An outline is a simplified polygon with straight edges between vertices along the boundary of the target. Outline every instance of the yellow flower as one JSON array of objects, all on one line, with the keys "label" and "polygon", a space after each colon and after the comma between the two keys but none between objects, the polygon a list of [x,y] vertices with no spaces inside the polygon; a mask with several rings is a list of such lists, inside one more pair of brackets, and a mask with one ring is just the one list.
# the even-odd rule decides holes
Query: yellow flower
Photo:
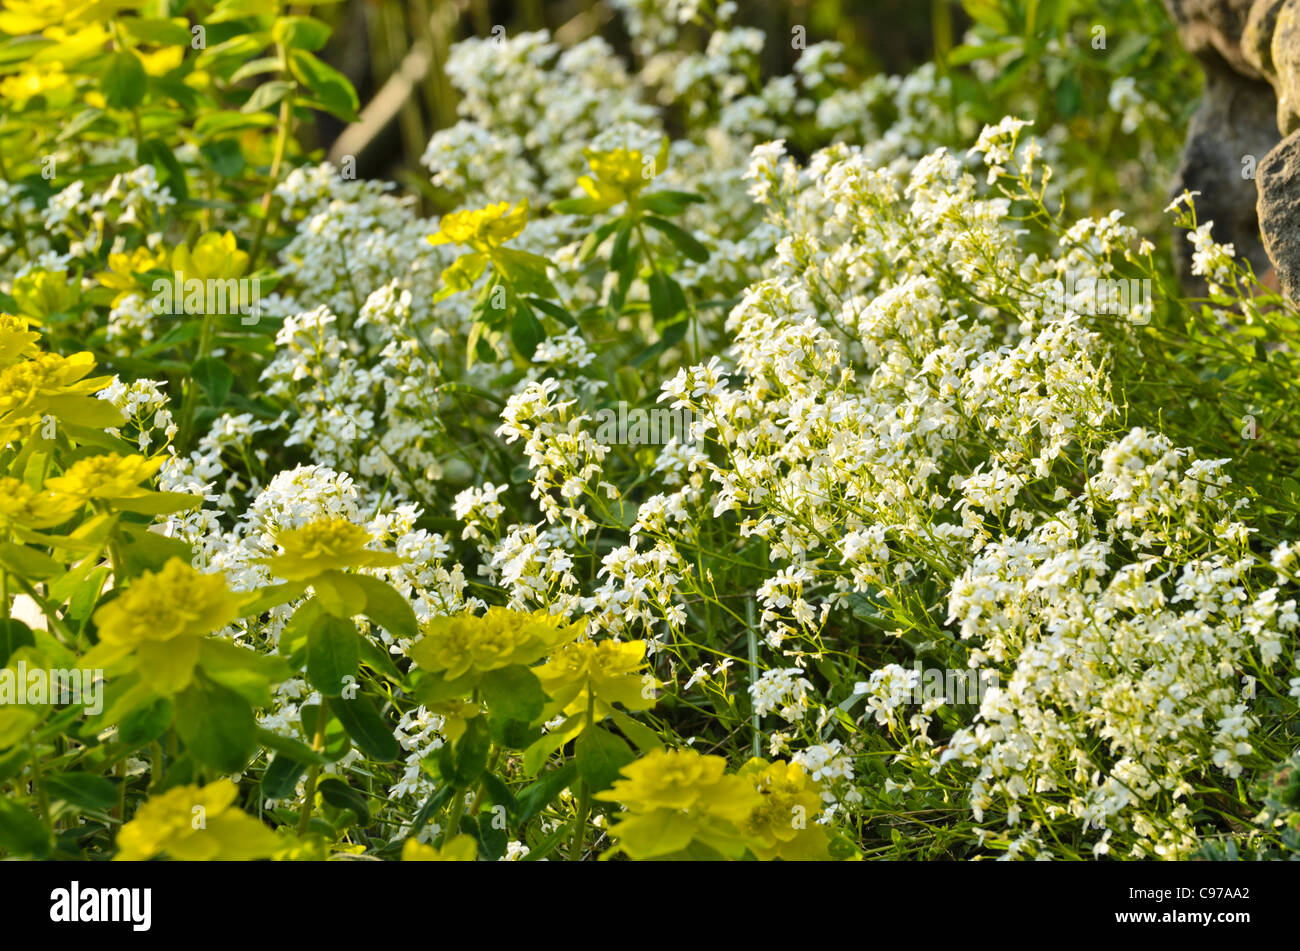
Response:
[{"label": "yellow flower", "polygon": [[460,834],[451,839],[440,848],[420,843],[413,839],[407,839],[402,849],[402,861],[475,861],[477,856],[477,842],[470,835]]},{"label": "yellow flower", "polygon": [[666,155],[662,153],[656,159],[651,159],[638,150],[619,148],[607,151],[583,150],[593,175],[579,178],[577,184],[597,206],[591,209],[598,212],[635,198],[666,166]]},{"label": "yellow flower", "polygon": [[183,244],[175,249],[172,256],[172,269],[182,274],[183,279],[214,280],[223,280],[241,277],[249,267],[250,259],[247,253],[238,249],[235,236],[228,231],[223,234],[212,232],[206,233],[199,238],[192,249]]},{"label": "yellow flower", "polygon": [[610,715],[613,703],[619,703],[630,710],[646,710],[655,704],[654,688],[658,685],[644,665],[646,646],[644,641],[617,642],[608,640],[597,642],[588,640],[568,644],[547,663],[534,671],[551,701],[544,714],[549,718],[560,712],[570,715],[586,712],[589,698],[594,696],[594,714],[598,720]]},{"label": "yellow flower", "polygon": [[821,784],[813,780],[801,765],[778,762],[770,764],[755,757],[737,772],[739,776],[750,780],[762,797],[762,802],[740,825],[741,832],[749,839],[749,847],[758,859],[813,860],[829,858],[828,848],[829,838],[825,828],[814,821],[822,808]]},{"label": "yellow flower", "polygon": [[184,48],[179,46],[170,46],[148,53],[137,50],[136,52],[140,59],[147,74],[156,77],[165,75],[173,70],[182,62],[184,55]]},{"label": "yellow flower", "polygon": [[50,106],[62,106],[72,101],[74,91],[71,78],[64,72],[62,64],[56,62],[43,65],[27,65],[18,73],[0,81],[0,98],[21,106],[33,98],[41,95]]},{"label": "yellow flower", "polygon": [[69,282],[67,271],[35,270],[13,281],[11,294],[21,313],[39,322],[46,320],[52,315],[68,310],[74,306],[78,299],[77,289]]},{"label": "yellow flower", "polygon": [[58,525],[70,518],[81,504],[78,499],[57,495],[51,492],[34,490],[19,480],[9,477],[0,477],[0,523],[37,530]]},{"label": "yellow flower", "polygon": [[748,780],[725,773],[726,759],[689,750],[675,751],[657,750],[622,768],[623,777],[608,790],[596,794],[596,799],[622,803],[628,810],[610,833],[619,840],[616,851],[625,851],[634,859],[657,858],[686,851],[693,843],[699,843],[727,857],[740,857],[747,844],[738,826],[763,804],[762,797]]},{"label": "yellow flower", "polygon": [[115,300],[115,304],[129,292],[141,286],[137,278],[140,273],[165,266],[167,259],[166,250],[151,251],[148,247],[141,246],[129,253],[111,253],[108,258],[109,270],[96,275],[101,285],[121,292]]},{"label": "yellow flower", "polygon": [[40,333],[29,330],[29,322],[23,317],[0,313],[0,367],[9,366],[21,360],[35,356],[39,351],[36,342],[40,337]]},{"label": "yellow flower", "polygon": [[332,570],[397,565],[404,560],[393,554],[370,550],[365,547],[373,537],[364,529],[343,518],[325,518],[295,529],[288,530],[275,537],[281,551],[273,557],[257,560],[269,568],[272,574],[287,581],[310,581]]},{"label": "yellow flower", "polygon": [[157,573],[145,572],[117,597],[96,611],[93,619],[98,629],[99,644],[82,659],[89,667],[106,666],[134,653],[134,669],[144,683],[162,695],[169,695],[184,689],[191,682],[204,635],[228,625],[239,616],[242,598],[229,590],[222,576],[201,573],[178,558],[173,558]]},{"label": "yellow flower", "polygon": [[111,38],[111,32],[101,23],[91,23],[76,29],[62,26],[51,26],[42,31],[45,37],[56,44],[37,51],[31,59],[35,63],[54,62],[66,65],[79,63],[100,53]]},{"label": "yellow flower", "polygon": [[434,246],[448,243],[454,243],[468,246],[480,252],[490,252],[517,236],[524,230],[528,217],[528,203],[526,199],[512,207],[509,202],[497,203],[478,210],[469,210],[450,213],[441,219],[439,231],[427,239]]},{"label": "yellow flower", "polygon": [[92,22],[102,23],[114,18],[120,10],[137,9],[143,4],[143,0],[6,0],[4,8],[0,13],[0,31],[14,35],[37,32],[55,24],[78,25]]},{"label": "yellow flower", "polygon": [[[57,354],[41,353],[30,359],[11,366],[0,367],[0,446],[22,435],[40,423],[42,416],[48,413],[70,422],[86,425],[120,425],[121,417],[108,402],[88,396],[106,387],[110,381],[107,377],[85,378],[95,367],[93,356],[88,351],[65,357]],[[111,417],[115,422],[104,422]]]},{"label": "yellow flower", "polygon": [[46,480],[46,487],[54,492],[83,502],[91,499],[108,501],[139,498],[148,495],[152,490],[139,486],[141,482],[152,478],[162,466],[165,459],[161,456],[150,459],[137,455],[126,456],[110,453],[86,458],[73,464],[62,475]]},{"label": "yellow flower", "polygon": [[455,744],[468,728],[468,721],[480,715],[481,711],[480,705],[471,701],[454,699],[427,704],[427,708],[430,712],[443,718],[443,727],[441,731],[448,742]]},{"label": "yellow flower", "polygon": [[412,660],[423,669],[441,673],[447,681],[455,680],[469,673],[477,675],[507,666],[532,664],[546,655],[558,645],[577,637],[581,631],[581,625],[571,625],[545,612],[525,613],[492,606],[483,616],[461,615],[436,618],[424,624],[424,637],[409,650]]},{"label": "yellow flower", "polygon": [[114,860],[141,861],[164,853],[171,858],[186,861],[231,860],[242,861],[269,857],[282,849],[283,843],[270,829],[237,808],[231,808],[239,788],[229,780],[220,780],[205,786],[189,785],[176,787],[150,799],[140,807],[132,820],[122,827],[117,837],[118,853]]}]

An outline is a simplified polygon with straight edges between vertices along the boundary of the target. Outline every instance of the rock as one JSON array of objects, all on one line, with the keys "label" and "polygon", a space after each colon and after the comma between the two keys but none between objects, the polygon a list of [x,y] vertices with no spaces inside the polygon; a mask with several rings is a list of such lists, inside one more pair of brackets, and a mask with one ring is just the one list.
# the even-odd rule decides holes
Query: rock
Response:
[{"label": "rock", "polygon": [[1260,0],[1165,0],[1165,4],[1178,27],[1181,39],[1188,51],[1202,58],[1207,54],[1217,54],[1239,73],[1250,78],[1262,78],[1262,74],[1243,54],[1241,41],[1252,7]]},{"label": "rock", "polygon": [[[1204,99],[1190,123],[1183,156],[1174,185],[1175,196],[1185,190],[1201,192],[1195,201],[1199,221],[1213,220],[1212,234],[1218,243],[1233,243],[1238,258],[1249,260],[1259,275],[1269,268],[1269,256],[1260,235],[1256,188],[1257,166],[1281,139],[1275,126],[1275,101],[1272,89],[1267,83],[1242,77],[1211,52],[1202,58],[1206,76]],[[1175,260],[1183,287],[1191,296],[1203,295],[1207,287],[1201,279],[1190,275],[1193,249],[1180,229],[1175,236]]]},{"label": "rock", "polygon": [[1250,9],[1241,40],[1241,49],[1243,57],[1259,74],[1271,82],[1275,82],[1276,76],[1272,55],[1272,44],[1279,13],[1286,0],[1257,0]]},{"label": "rock", "polygon": [[1300,51],[1300,0],[1283,0],[1278,9],[1270,49],[1270,56],[1274,73],[1273,81],[1278,99],[1277,125],[1284,136],[1300,128]]},{"label": "rock", "polygon": [[1285,295],[1293,300],[1300,299],[1300,132],[1294,132],[1268,154],[1258,169],[1258,214],[1266,249],[1276,268],[1279,287]]}]

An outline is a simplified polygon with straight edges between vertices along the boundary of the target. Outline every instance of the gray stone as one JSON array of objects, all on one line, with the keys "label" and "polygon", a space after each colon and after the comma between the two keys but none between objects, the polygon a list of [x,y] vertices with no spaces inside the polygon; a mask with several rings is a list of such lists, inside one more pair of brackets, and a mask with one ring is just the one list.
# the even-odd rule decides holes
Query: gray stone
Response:
[{"label": "gray stone", "polygon": [[1287,0],[1257,0],[1250,9],[1241,40],[1241,49],[1243,57],[1261,76],[1273,83],[1276,79],[1276,71],[1273,64],[1272,53],[1272,43],[1280,11]]},{"label": "gray stone", "polygon": [[1188,51],[1200,57],[1215,53],[1243,76],[1261,79],[1261,74],[1243,55],[1241,41],[1252,7],[1258,0],[1165,0],[1165,4],[1178,27],[1181,39]]},{"label": "gray stone", "polygon": [[1284,0],[1279,9],[1271,41],[1270,56],[1275,74],[1274,83],[1278,100],[1277,125],[1284,136],[1300,128],[1300,51],[1300,0]]},{"label": "gray stone", "polygon": [[[1268,83],[1243,77],[1212,53],[1201,57],[1206,76],[1204,99],[1190,123],[1185,148],[1173,189],[1175,195],[1185,190],[1201,192],[1196,201],[1198,221],[1213,220],[1212,234],[1219,243],[1233,243],[1238,258],[1249,260],[1259,276],[1270,268],[1269,256],[1261,239],[1257,205],[1256,180],[1259,165],[1280,140],[1274,119],[1274,94]],[[1192,296],[1205,294],[1206,283],[1191,274],[1193,248],[1181,229],[1175,233],[1175,260],[1184,290]]]},{"label": "gray stone", "polygon": [[1258,168],[1258,215],[1267,252],[1275,265],[1280,289],[1291,299],[1300,301],[1300,132],[1294,132],[1272,150]]}]

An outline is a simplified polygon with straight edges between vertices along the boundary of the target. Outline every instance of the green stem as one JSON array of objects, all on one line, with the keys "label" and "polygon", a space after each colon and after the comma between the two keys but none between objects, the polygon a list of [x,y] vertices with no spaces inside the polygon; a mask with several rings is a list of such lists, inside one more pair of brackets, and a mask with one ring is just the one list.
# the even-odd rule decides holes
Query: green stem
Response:
[{"label": "green stem", "polygon": [[[573,836],[569,848],[568,857],[569,861],[576,861],[581,859],[584,847],[587,828],[587,820],[590,808],[591,792],[588,783],[581,779],[579,789],[579,798]],[[589,683],[588,688],[588,702],[584,729],[594,728],[594,693]]]},{"label": "green stem", "polygon": [[[258,266],[263,243],[269,227],[275,187],[278,182],[280,170],[287,150],[287,146],[292,120],[292,108],[293,94],[291,91],[280,104],[279,124],[268,184],[262,198],[262,215],[250,253],[249,271],[255,271]],[[287,59],[287,54],[281,47],[280,52],[282,59]]]},{"label": "green stem", "polygon": [[[313,764],[309,767],[304,794],[304,802],[300,813],[297,833],[300,838],[306,835],[314,805],[315,791],[320,771],[320,764]],[[317,725],[311,748],[317,752],[324,748],[324,738],[328,715],[328,698],[322,696],[317,716]]]},{"label": "green stem", "polygon": [[33,777],[33,784],[41,817],[46,827],[50,828],[50,811],[48,795],[44,785],[41,766],[36,743],[34,738],[29,738],[29,747]]}]

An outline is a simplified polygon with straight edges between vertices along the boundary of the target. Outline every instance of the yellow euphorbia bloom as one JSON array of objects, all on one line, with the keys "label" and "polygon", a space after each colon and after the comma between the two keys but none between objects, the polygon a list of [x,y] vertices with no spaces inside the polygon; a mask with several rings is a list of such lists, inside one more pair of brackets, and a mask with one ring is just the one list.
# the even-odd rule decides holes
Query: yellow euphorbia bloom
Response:
[{"label": "yellow euphorbia bloom", "polygon": [[51,106],[67,105],[73,99],[74,90],[71,77],[65,73],[62,64],[56,62],[42,65],[28,65],[19,72],[0,81],[0,99],[13,103],[19,106],[38,96],[43,96]]},{"label": "yellow euphorbia bloom", "polygon": [[577,184],[600,207],[592,210],[604,210],[636,197],[666,166],[666,154],[653,159],[638,150],[619,148],[607,151],[583,150],[593,175],[579,178]]},{"label": "yellow euphorbia bloom", "polygon": [[111,38],[111,32],[101,23],[91,23],[79,28],[68,26],[50,26],[43,31],[44,37],[54,41],[56,45],[38,50],[32,57],[33,63],[57,62],[66,66],[81,62],[100,53]]},{"label": "yellow euphorbia bloom", "polygon": [[282,551],[272,557],[258,560],[276,576],[287,581],[310,581],[329,571],[351,568],[390,566],[402,563],[403,559],[393,554],[370,550],[364,547],[372,541],[372,536],[366,530],[343,518],[325,518],[282,533],[275,539]]},{"label": "yellow euphorbia bloom", "polygon": [[151,489],[140,486],[141,482],[152,478],[162,466],[165,459],[161,456],[150,459],[136,455],[122,457],[114,452],[83,459],[73,464],[62,475],[46,480],[46,487],[54,492],[79,501],[128,499],[139,498],[149,494]]},{"label": "yellow euphorbia bloom", "polygon": [[151,76],[163,76],[175,69],[182,62],[184,55],[184,48],[179,46],[171,46],[147,53],[136,50],[146,73]]},{"label": "yellow euphorbia bloom", "polygon": [[121,292],[115,302],[120,300],[127,293],[140,287],[138,275],[149,270],[165,266],[167,262],[167,254],[165,250],[154,251],[142,246],[128,253],[111,253],[108,258],[109,270],[96,275],[101,285]]},{"label": "yellow euphorbia bloom", "polygon": [[228,589],[222,575],[201,573],[178,558],[173,558],[158,573],[146,572],[130,584],[121,595],[96,611],[93,618],[98,630],[100,643],[83,657],[83,663],[91,667],[108,666],[134,653],[134,669],[140,679],[160,694],[169,695],[184,689],[191,682],[204,636],[229,624],[239,616],[242,598]]},{"label": "yellow euphorbia bloom", "polygon": [[144,0],[6,0],[4,7],[0,12],[0,31],[16,35],[37,32],[54,25],[77,26],[87,23],[102,23],[114,18],[119,10],[136,9],[143,5]]},{"label": "yellow euphorbia bloom", "polygon": [[189,785],[176,787],[150,799],[141,806],[132,820],[122,827],[117,839],[119,851],[114,860],[145,860],[164,854],[173,859],[188,861],[228,860],[243,861],[269,857],[282,849],[284,843],[270,829],[233,806],[239,787],[227,780],[220,780],[205,786]]},{"label": "yellow euphorbia bloom", "polygon": [[424,626],[425,636],[410,649],[410,657],[422,669],[442,673],[446,680],[455,680],[469,673],[479,674],[511,665],[529,665],[547,655],[558,645],[577,637],[581,632],[581,625],[572,625],[544,612],[530,614],[492,606],[483,616],[461,615],[433,619]]},{"label": "yellow euphorbia bloom", "polygon": [[597,720],[609,716],[614,702],[632,710],[646,710],[655,704],[654,687],[659,686],[644,665],[646,646],[644,641],[617,642],[608,640],[597,642],[587,640],[568,644],[547,663],[534,671],[551,700],[544,714],[549,718],[560,712],[571,715],[587,711],[589,697],[594,697],[594,712]]},{"label": "yellow euphorbia bloom", "polygon": [[407,839],[402,849],[402,861],[475,861],[477,856],[477,842],[469,835],[460,834],[451,839],[440,848],[420,843],[413,839]]},{"label": "yellow euphorbia bloom", "polygon": [[[40,423],[43,415],[50,414],[73,423],[92,425],[120,425],[121,417],[110,404],[89,395],[102,389],[111,382],[107,377],[86,378],[95,366],[93,357],[88,351],[67,356],[42,352],[31,359],[0,369],[0,446],[24,434]],[[106,417],[114,417],[116,422],[106,422]]]},{"label": "yellow euphorbia bloom", "polygon": [[0,526],[5,524],[36,530],[52,527],[66,521],[80,506],[80,500],[46,491],[34,490],[21,481],[10,477],[0,477]]},{"label": "yellow euphorbia bloom", "polygon": [[0,367],[7,367],[24,359],[36,356],[39,352],[36,342],[41,337],[38,332],[29,330],[29,321],[22,317],[0,312]]},{"label": "yellow euphorbia bloom", "polygon": [[764,804],[760,793],[745,779],[725,773],[726,759],[689,750],[673,751],[657,750],[622,768],[623,777],[608,790],[595,794],[597,799],[621,803],[628,810],[610,832],[618,839],[617,850],[625,851],[634,859],[657,858],[685,851],[694,842],[699,842],[728,857],[739,857],[747,845],[738,825]]},{"label": "yellow euphorbia bloom", "polygon": [[443,718],[443,726],[441,732],[448,742],[455,744],[465,732],[468,726],[468,721],[480,715],[481,711],[480,705],[471,701],[455,699],[428,704],[427,708],[430,712]]},{"label": "yellow euphorbia bloom", "polygon": [[249,254],[238,249],[234,234],[228,231],[223,234],[212,232],[206,233],[199,238],[192,249],[183,244],[178,246],[172,254],[172,269],[181,272],[184,279],[221,280],[237,278],[244,274],[250,263]]},{"label": "yellow euphorbia bloom", "polygon": [[828,849],[829,838],[824,827],[814,821],[822,809],[821,784],[813,780],[801,765],[781,762],[770,763],[755,757],[738,772],[738,776],[751,780],[762,797],[762,804],[740,823],[740,830],[747,837],[751,851],[761,860],[813,860],[829,858]]},{"label": "yellow euphorbia bloom", "polygon": [[527,222],[529,207],[526,199],[512,207],[509,202],[497,203],[478,210],[459,211],[448,214],[441,219],[439,231],[427,239],[433,245],[454,243],[468,246],[479,252],[490,252],[522,233]]},{"label": "yellow euphorbia bloom", "polygon": [[74,306],[78,299],[78,291],[69,280],[67,270],[37,270],[24,275],[13,282],[11,294],[21,313],[39,322],[47,319],[52,315],[68,310]]}]

